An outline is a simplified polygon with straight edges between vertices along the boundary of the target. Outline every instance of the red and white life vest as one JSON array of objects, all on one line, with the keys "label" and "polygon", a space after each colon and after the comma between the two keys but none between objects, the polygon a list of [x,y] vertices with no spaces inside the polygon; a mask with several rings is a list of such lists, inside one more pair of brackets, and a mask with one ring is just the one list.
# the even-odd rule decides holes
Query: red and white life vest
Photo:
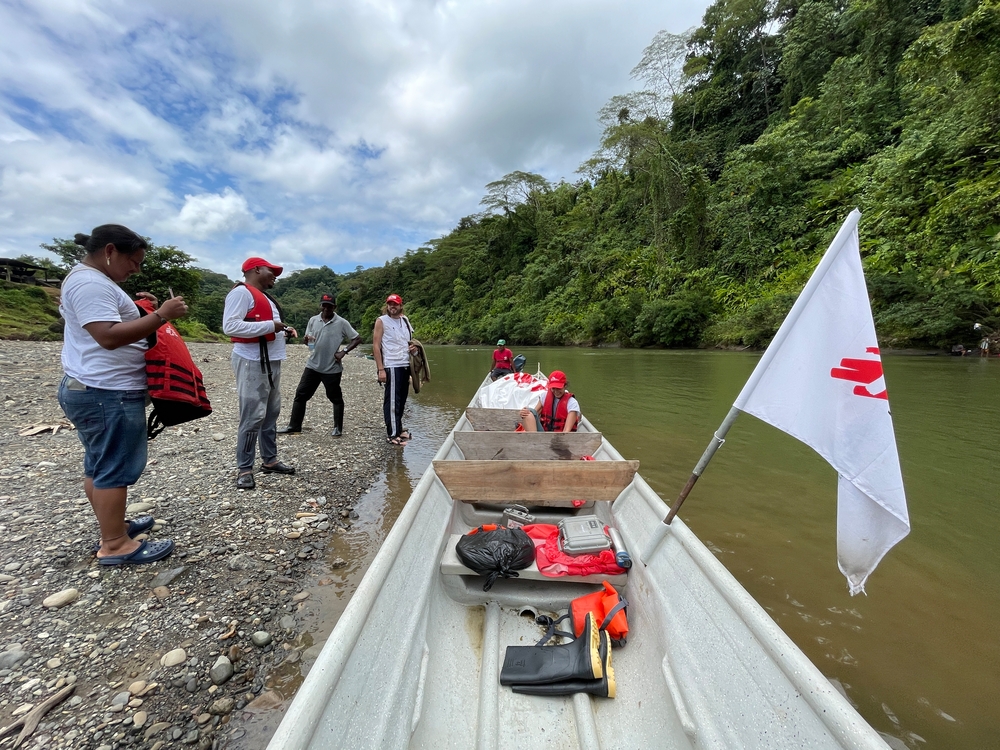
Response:
[{"label": "red and white life vest", "polygon": [[[264,292],[238,281],[237,285],[242,285],[251,293],[254,303],[245,316],[244,321],[253,322],[272,321],[274,313],[268,296]],[[247,338],[231,337],[231,341],[235,343],[258,343],[262,338],[266,341],[273,341],[276,337],[274,331],[261,337]]]},{"label": "red and white life vest", "polygon": [[[553,403],[554,399],[552,391],[548,390],[539,416],[545,431],[558,432],[562,431],[568,417],[568,403],[573,394],[565,390],[563,395],[555,405],[553,410]],[[578,423],[573,426],[572,431],[577,431]]]}]

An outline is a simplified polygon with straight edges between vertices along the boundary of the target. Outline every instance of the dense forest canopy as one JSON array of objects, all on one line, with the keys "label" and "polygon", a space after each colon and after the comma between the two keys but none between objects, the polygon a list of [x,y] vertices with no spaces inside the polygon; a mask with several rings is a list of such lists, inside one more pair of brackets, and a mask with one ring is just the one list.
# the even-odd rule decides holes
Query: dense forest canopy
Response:
[{"label": "dense forest canopy", "polygon": [[[400,293],[421,340],[459,343],[490,342],[502,337],[517,344],[616,344],[632,346],[764,346],[775,331],[845,216],[860,207],[862,251],[880,342],[887,347],[939,347],[978,341],[975,323],[995,332],[1000,322],[1000,0],[718,0],[706,12],[700,27],[681,34],[658,32],[631,73],[641,89],[612,98],[598,115],[605,128],[599,150],[582,166],[578,182],[551,184],[538,174],[515,171],[487,185],[482,213],[462,219],[450,233],[381,266],[338,276],[326,266],[282,276],[273,290],[288,318],[301,332],[323,293],[335,293],[341,313],[367,337],[388,293]],[[223,299],[232,282],[219,274],[192,268],[191,258],[175,248],[152,247],[152,267],[133,283],[173,284],[191,298],[195,320],[219,332]],[[56,239],[50,249],[67,261],[71,243]]]}]

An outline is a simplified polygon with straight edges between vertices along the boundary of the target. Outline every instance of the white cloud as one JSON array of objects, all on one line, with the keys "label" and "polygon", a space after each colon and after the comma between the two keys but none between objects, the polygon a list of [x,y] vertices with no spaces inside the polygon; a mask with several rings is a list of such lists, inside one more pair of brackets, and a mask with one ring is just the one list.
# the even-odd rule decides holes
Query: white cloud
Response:
[{"label": "white cloud", "polygon": [[255,220],[245,197],[237,193],[231,188],[226,188],[219,194],[185,195],[184,204],[176,217],[161,224],[162,229],[197,239],[206,239],[216,235],[225,234],[247,230],[253,227]]}]

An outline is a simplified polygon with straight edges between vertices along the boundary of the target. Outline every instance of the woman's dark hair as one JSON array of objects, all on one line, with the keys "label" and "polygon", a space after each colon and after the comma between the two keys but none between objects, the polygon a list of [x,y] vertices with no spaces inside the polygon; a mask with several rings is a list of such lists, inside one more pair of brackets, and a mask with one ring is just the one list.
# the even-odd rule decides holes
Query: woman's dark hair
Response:
[{"label": "woman's dark hair", "polygon": [[75,244],[82,246],[86,249],[87,254],[98,252],[108,244],[113,244],[119,253],[129,255],[148,248],[146,240],[125,226],[114,224],[106,224],[94,228],[91,234],[87,235],[79,233],[75,235],[74,240]]}]

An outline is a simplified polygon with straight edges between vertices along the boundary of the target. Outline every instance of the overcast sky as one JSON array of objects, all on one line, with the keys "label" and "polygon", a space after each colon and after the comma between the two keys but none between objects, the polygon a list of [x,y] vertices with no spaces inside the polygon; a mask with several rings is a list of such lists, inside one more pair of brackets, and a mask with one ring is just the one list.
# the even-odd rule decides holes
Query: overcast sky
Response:
[{"label": "overcast sky", "polygon": [[159,244],[173,244],[196,257],[198,265],[236,277],[243,258],[259,254],[291,270],[325,264],[340,272],[376,265],[450,231],[462,217],[479,211],[485,184],[515,170],[537,172],[552,181],[579,179],[575,169],[598,148],[601,129],[595,115],[611,96],[636,88],[628,74],[658,30],[680,32],[698,24],[708,2],[560,0],[433,1],[425,0],[0,0],[0,256],[41,255],[40,242],[69,237],[103,223],[124,223]]}]

